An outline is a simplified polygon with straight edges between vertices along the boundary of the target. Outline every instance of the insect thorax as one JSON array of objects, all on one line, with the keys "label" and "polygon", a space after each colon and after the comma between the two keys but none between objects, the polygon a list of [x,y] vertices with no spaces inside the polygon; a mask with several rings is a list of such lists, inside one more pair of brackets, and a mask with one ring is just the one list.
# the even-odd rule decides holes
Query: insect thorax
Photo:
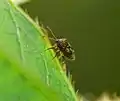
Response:
[{"label": "insect thorax", "polygon": [[61,39],[57,39],[56,42],[57,46],[59,49],[64,55],[64,57],[66,57],[71,60],[74,60],[75,58],[74,50],[73,49],[67,40],[68,39],[62,38]]}]

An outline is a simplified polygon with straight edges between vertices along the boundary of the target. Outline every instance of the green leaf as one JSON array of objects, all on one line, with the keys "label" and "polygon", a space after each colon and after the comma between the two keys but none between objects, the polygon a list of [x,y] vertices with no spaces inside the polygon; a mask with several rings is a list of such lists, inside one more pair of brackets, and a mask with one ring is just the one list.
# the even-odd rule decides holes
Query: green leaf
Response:
[{"label": "green leaf", "polygon": [[1,11],[0,18],[0,101],[77,101],[77,99],[74,91],[71,85],[71,84],[67,78],[58,59],[56,57],[53,61],[52,59],[55,54],[52,50],[45,51],[45,48],[46,49],[52,46],[51,45],[46,35],[47,33],[43,32],[39,26],[33,22],[29,16],[24,13],[21,9],[17,7],[9,1],[5,0],[1,0],[0,3],[0,13]]},{"label": "green leaf", "polygon": [[59,100],[57,101],[62,101],[60,96],[54,91],[50,88],[49,88],[40,80],[39,79],[38,75],[33,74],[33,72],[28,71],[24,69],[24,70],[20,68],[24,68],[21,65],[14,62],[9,57],[4,55],[5,53],[4,54],[1,50],[0,52],[0,101],[54,101]]}]

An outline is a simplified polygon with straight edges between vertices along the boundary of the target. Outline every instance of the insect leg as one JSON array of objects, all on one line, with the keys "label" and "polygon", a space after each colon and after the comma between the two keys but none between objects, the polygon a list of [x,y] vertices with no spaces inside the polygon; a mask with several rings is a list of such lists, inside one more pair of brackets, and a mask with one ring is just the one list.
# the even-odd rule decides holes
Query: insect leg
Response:
[{"label": "insect leg", "polygon": [[62,55],[61,55],[58,57],[59,61],[62,57]]},{"label": "insect leg", "polygon": [[52,49],[56,49],[56,44],[55,44],[51,47],[46,49],[45,51]]},{"label": "insect leg", "polygon": [[46,50],[55,49],[55,47],[53,46],[51,47],[46,49]]},{"label": "insect leg", "polygon": [[65,64],[65,58],[63,54],[62,57],[62,64]]},{"label": "insect leg", "polygon": [[70,72],[70,69],[68,67],[65,62],[65,58],[66,57],[62,56],[62,60],[63,58],[62,62],[63,66],[63,70],[66,74],[67,78]]},{"label": "insect leg", "polygon": [[52,60],[60,53],[60,50],[57,50],[55,55]]},{"label": "insect leg", "polygon": [[64,55],[60,54],[62,55],[58,58],[60,58],[62,62],[62,68],[66,75],[68,74],[68,70],[65,62],[65,58]]}]

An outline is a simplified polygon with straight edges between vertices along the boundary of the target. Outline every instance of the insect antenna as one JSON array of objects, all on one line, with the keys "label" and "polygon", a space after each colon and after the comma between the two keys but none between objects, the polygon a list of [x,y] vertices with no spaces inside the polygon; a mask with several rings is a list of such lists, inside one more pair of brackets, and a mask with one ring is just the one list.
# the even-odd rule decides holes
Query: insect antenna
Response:
[{"label": "insect antenna", "polygon": [[54,39],[58,39],[56,37],[50,28],[47,26],[47,28],[51,33],[54,38]]},{"label": "insect antenna", "polygon": [[54,40],[55,42],[55,39],[50,37],[49,38],[50,40]]}]

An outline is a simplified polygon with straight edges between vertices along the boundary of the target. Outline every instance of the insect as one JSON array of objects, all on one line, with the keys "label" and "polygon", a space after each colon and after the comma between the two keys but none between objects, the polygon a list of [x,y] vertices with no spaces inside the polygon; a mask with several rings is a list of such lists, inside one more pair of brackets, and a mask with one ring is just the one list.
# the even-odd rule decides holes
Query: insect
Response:
[{"label": "insect", "polygon": [[59,59],[63,58],[62,59],[63,64],[65,61],[65,59],[71,60],[75,60],[75,54],[74,50],[66,38],[58,38],[53,34],[52,30],[48,27],[47,28],[51,33],[53,37],[54,38],[50,38],[50,37],[48,38],[54,41],[54,45],[46,50],[53,49],[54,49],[56,53],[54,57],[53,58],[53,59],[59,55]]}]

